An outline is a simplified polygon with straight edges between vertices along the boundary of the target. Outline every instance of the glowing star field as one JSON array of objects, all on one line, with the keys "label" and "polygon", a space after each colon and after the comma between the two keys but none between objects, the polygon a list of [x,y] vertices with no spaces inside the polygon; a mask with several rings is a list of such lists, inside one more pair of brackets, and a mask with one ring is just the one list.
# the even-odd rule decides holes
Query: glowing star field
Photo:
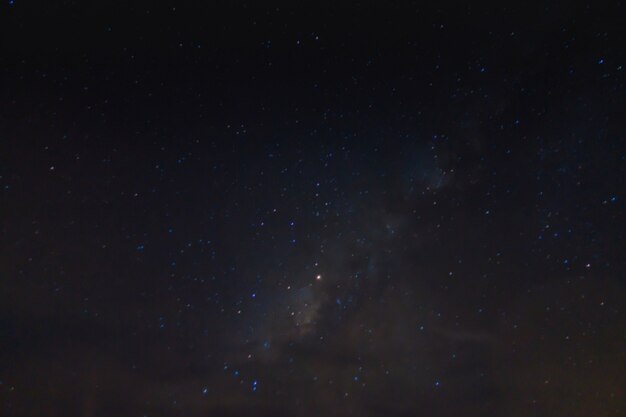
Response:
[{"label": "glowing star field", "polygon": [[22,0],[0,4],[0,417],[460,417],[618,417],[626,415],[626,313],[626,54],[625,5],[618,2],[461,4],[414,2],[148,2],[49,2]]}]

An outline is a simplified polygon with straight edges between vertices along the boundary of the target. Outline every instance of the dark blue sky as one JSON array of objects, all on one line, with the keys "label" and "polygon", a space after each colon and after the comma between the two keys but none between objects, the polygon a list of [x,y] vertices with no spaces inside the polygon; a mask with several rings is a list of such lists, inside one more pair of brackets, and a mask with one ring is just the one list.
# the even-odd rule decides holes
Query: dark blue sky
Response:
[{"label": "dark blue sky", "polygon": [[118,2],[20,2],[0,6],[0,411],[3,416],[441,416],[617,416],[626,413],[624,376],[625,223],[626,48],[622,4],[466,5],[422,5],[417,2],[289,5]]}]

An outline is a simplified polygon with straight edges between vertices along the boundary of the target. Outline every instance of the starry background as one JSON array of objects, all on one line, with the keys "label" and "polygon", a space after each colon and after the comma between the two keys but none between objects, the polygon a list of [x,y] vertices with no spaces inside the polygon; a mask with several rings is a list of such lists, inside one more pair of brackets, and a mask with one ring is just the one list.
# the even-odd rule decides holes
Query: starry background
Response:
[{"label": "starry background", "polygon": [[626,152],[626,7],[619,2],[520,4],[425,5],[418,2],[271,4],[216,2],[39,2],[15,0],[0,5],[0,415],[5,416],[521,416],[626,416],[626,285],[625,228]]}]

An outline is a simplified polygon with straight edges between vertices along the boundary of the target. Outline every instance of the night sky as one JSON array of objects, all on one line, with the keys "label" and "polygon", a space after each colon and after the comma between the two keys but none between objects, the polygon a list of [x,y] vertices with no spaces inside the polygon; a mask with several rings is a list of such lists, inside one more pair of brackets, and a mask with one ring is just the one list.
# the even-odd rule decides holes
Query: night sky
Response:
[{"label": "night sky", "polygon": [[626,417],[626,4],[618,2],[546,2],[542,5],[403,2],[342,2],[288,3],[4,0],[0,6],[0,415],[4,417],[157,417],[161,416],[360,417]]}]

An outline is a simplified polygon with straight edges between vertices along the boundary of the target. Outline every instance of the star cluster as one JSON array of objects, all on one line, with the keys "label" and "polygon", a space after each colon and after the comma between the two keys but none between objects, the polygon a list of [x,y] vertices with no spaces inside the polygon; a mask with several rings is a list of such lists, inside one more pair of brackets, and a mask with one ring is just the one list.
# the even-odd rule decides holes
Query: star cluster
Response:
[{"label": "star cluster", "polygon": [[626,69],[622,5],[430,6],[407,1],[386,5],[252,5],[159,4],[141,1],[84,5],[12,1],[1,8],[0,119],[0,414],[4,416],[442,416],[617,416],[626,413],[624,338],[625,312]]}]

